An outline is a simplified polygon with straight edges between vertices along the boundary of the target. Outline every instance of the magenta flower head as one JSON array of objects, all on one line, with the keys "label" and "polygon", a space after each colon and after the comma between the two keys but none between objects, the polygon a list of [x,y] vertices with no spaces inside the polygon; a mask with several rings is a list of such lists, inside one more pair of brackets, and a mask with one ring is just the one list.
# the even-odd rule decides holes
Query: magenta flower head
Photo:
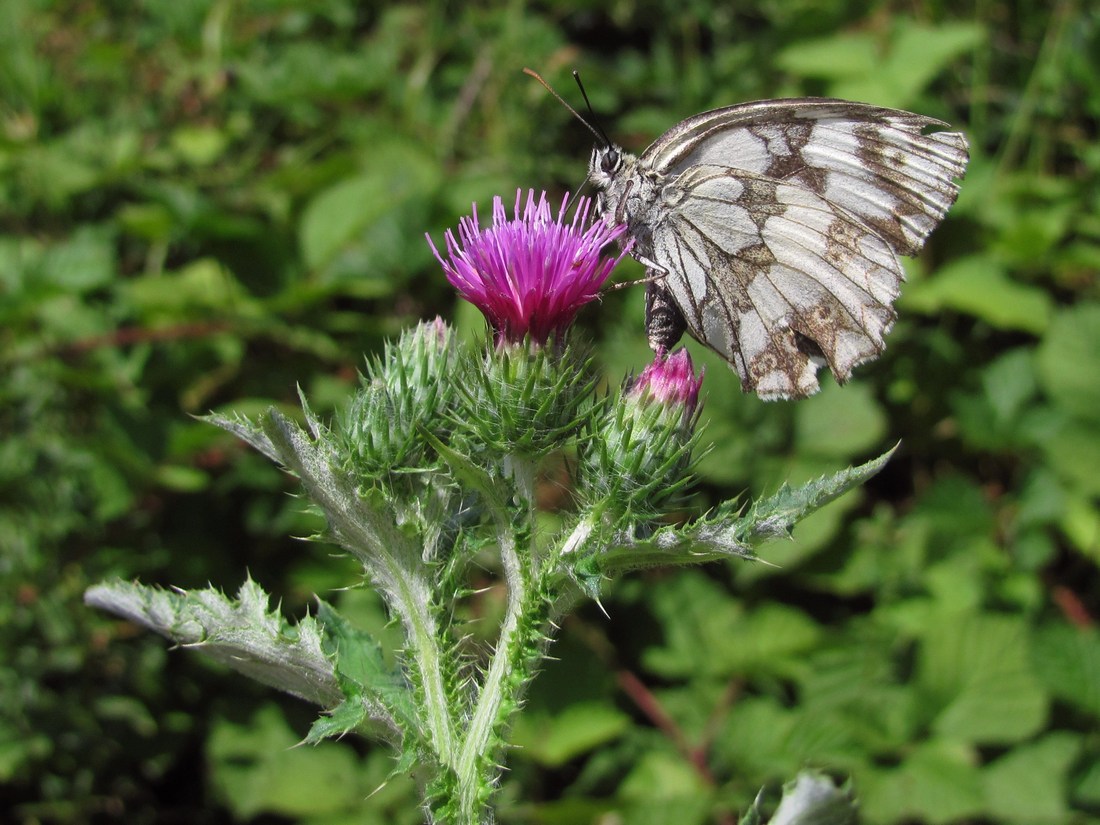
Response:
[{"label": "magenta flower head", "polygon": [[614,266],[626,254],[625,250],[614,257],[600,255],[604,247],[624,234],[626,226],[614,226],[602,218],[589,219],[593,204],[586,198],[580,199],[571,219],[566,218],[567,198],[554,217],[544,191],[536,202],[534,189],[529,191],[524,206],[521,189],[516,196],[513,219],[509,219],[500,197],[494,197],[492,226],[481,228],[477,212],[460,220],[457,242],[452,230],[446,232],[446,259],[427,238],[449,281],[463,297],[479,308],[491,326],[497,343],[520,343],[528,336],[541,346],[553,335],[560,335],[571,325],[581,306],[595,299]]},{"label": "magenta flower head", "polygon": [[697,409],[699,392],[703,381],[703,372],[696,376],[692,362],[686,349],[682,348],[670,355],[657,355],[654,361],[641,372],[630,384],[626,392],[627,397],[639,400],[647,398],[670,407],[681,407],[689,417]]}]

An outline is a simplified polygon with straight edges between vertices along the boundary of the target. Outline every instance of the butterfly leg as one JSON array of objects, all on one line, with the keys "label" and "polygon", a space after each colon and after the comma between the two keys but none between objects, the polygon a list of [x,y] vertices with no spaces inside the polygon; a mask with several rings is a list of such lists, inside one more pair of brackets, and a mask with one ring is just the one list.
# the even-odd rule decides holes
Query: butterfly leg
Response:
[{"label": "butterfly leg", "polygon": [[611,285],[608,289],[615,290],[656,282],[660,282],[666,278],[668,273],[664,268],[657,264],[651,262],[644,258],[638,258],[639,262],[643,263],[647,268],[647,273],[645,278],[635,280],[619,282]]}]

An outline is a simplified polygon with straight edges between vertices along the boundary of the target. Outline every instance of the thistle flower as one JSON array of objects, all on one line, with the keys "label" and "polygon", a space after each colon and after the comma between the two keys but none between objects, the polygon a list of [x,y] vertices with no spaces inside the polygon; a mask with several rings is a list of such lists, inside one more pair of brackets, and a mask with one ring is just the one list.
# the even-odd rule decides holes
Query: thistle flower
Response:
[{"label": "thistle flower", "polygon": [[597,297],[597,293],[626,250],[615,257],[600,256],[604,247],[627,231],[625,226],[613,226],[602,217],[589,221],[593,203],[587,198],[580,199],[570,221],[566,216],[566,198],[554,219],[544,191],[536,202],[534,190],[529,190],[524,206],[521,191],[517,191],[513,219],[509,219],[500,196],[494,198],[492,227],[481,228],[475,205],[473,215],[460,220],[457,242],[452,229],[446,232],[446,259],[428,236],[428,242],[447,277],[463,298],[477,306],[493,329],[496,343],[521,343],[528,335],[536,344],[545,344],[551,335],[560,335],[571,325],[580,308]]}]

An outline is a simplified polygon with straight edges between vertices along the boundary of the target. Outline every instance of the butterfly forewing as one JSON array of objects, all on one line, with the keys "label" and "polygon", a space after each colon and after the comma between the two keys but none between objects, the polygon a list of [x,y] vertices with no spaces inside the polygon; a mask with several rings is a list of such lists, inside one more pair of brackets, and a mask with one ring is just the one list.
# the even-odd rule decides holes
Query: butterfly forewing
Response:
[{"label": "butterfly forewing", "polygon": [[627,223],[635,243],[633,254],[652,268],[650,275],[661,279],[647,294],[647,324],[652,345],[660,351],[674,345],[681,328],[667,317],[678,308],[689,333],[724,357],[739,374],[744,388],[766,398],[802,397],[818,390],[817,367],[826,362],[840,381],[846,381],[855,365],[878,355],[895,316],[892,307],[903,273],[896,254],[914,254],[954,201],[967,159],[966,139],[958,132],[922,132],[943,123],[916,114],[829,99],[796,99],[745,104],[705,113],[678,124],[635,160],[628,157],[617,173],[600,175],[594,160],[592,180],[604,193],[604,210]]},{"label": "butterfly forewing", "polygon": [[670,177],[699,165],[715,164],[802,185],[879,227],[899,253],[912,255],[954,202],[959,189],[953,180],[964,173],[969,153],[964,135],[956,132],[922,133],[925,129],[947,125],[938,120],[906,112],[839,100],[806,98],[749,103],[708,112],[683,121],[655,142],[640,158],[642,167]]}]

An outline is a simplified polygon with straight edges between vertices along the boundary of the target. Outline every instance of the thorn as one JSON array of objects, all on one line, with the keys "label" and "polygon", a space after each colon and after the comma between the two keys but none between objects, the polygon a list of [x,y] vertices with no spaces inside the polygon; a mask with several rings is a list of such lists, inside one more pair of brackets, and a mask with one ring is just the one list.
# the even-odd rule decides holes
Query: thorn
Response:
[{"label": "thorn", "polygon": [[609,614],[603,605],[599,598],[594,598],[595,602],[601,611],[609,621],[611,618]]},{"label": "thorn", "polygon": [[388,785],[389,780],[387,779],[380,784],[377,788],[365,797],[365,800],[369,800],[371,798]]}]

